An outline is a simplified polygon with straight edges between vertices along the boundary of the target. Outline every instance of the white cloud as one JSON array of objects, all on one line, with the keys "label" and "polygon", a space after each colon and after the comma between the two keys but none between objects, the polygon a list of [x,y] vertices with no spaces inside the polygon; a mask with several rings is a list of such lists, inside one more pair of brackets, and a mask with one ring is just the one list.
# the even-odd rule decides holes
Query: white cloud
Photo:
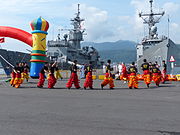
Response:
[{"label": "white cloud", "polygon": [[130,31],[125,30],[126,36],[128,40],[128,36],[131,37],[132,37],[134,38],[129,40],[134,40],[141,39],[143,35],[144,28],[143,21],[139,16],[139,14],[142,10],[145,14],[148,11],[149,7],[149,5],[148,0],[131,0],[130,4],[134,7],[134,15],[132,16],[119,16],[119,20],[122,21],[123,21],[129,25],[129,27],[125,29],[127,29]]},{"label": "white cloud", "polygon": [[[84,26],[88,35],[86,37],[85,35],[85,40],[92,41],[94,41],[99,42],[104,40],[105,42],[106,38],[108,38],[113,36],[113,33],[110,27],[109,21],[108,19],[108,15],[107,11],[99,9],[95,7],[84,5],[86,4],[81,4],[80,8],[81,10],[81,15],[85,20]],[[77,8],[77,5],[74,5],[75,8]]]},{"label": "white cloud", "polygon": [[179,24],[175,23],[171,23],[170,26],[171,28],[175,30],[175,29],[179,29],[180,25],[179,27]]},{"label": "white cloud", "polygon": [[120,22],[128,22],[126,23],[131,24],[133,20],[131,16],[119,16],[118,19]]},{"label": "white cloud", "polygon": [[176,3],[170,2],[165,3],[163,6],[164,11],[165,10],[167,14],[171,14],[175,13],[180,9],[180,5]]},{"label": "white cloud", "polygon": [[[64,10],[64,5],[60,4],[61,3],[66,0],[3,0],[0,4],[4,6],[1,6],[0,11],[2,15],[9,17],[7,16],[12,15],[24,17],[32,16],[32,15],[36,17],[39,16],[53,17],[62,16],[66,14],[60,10]],[[60,8],[58,7],[63,6]]]},{"label": "white cloud", "polygon": [[[170,28],[169,26],[170,32],[170,38],[176,43],[180,43],[180,40],[178,35],[180,35],[180,24],[177,18],[179,18],[180,16],[179,17],[180,8],[180,4],[173,2],[166,2],[163,6],[164,11],[165,11],[167,17],[169,14],[170,18]],[[164,21],[167,23],[167,20]]]},{"label": "white cloud", "polygon": [[126,16],[114,17],[110,16],[107,11],[99,9],[95,7],[88,6],[84,4],[82,5],[81,3],[81,16],[85,18],[85,23],[84,23],[87,34],[87,36],[85,36],[85,41],[103,42],[110,41],[116,41],[122,39],[128,39],[129,37],[128,32],[126,27],[123,27],[124,24],[121,22],[128,23],[132,23],[130,16]]},{"label": "white cloud", "polygon": [[133,25],[133,28],[136,34],[139,34],[143,32],[143,28],[144,28],[143,24],[143,20],[139,17],[139,13],[141,12],[145,12],[144,13],[148,11],[148,5],[149,7],[148,3],[149,4],[147,0],[132,0],[131,3],[131,5],[133,5],[135,9],[135,13],[133,17],[132,18],[133,20],[131,21],[131,25]]},{"label": "white cloud", "polygon": [[22,0],[24,1],[20,0],[2,0],[4,1],[1,0],[1,5],[4,5],[0,8],[4,8],[9,7],[9,9],[6,10],[10,10],[10,8],[11,8],[15,9],[16,7],[20,7],[22,9],[28,6],[38,6],[39,3],[39,6],[42,6],[40,4],[46,3],[53,2],[55,1],[60,2],[64,0],[58,0],[58,1],[57,0]]},{"label": "white cloud", "polygon": [[180,24],[173,22],[170,23],[170,29],[169,27],[170,31],[170,38],[173,38],[171,39],[177,42],[175,43],[180,43],[180,41],[179,36],[176,35],[180,35]]},{"label": "white cloud", "polygon": [[148,0],[131,0],[131,3],[130,4],[134,6],[136,10],[141,11],[141,10],[146,11],[148,10],[148,3],[149,5]]}]

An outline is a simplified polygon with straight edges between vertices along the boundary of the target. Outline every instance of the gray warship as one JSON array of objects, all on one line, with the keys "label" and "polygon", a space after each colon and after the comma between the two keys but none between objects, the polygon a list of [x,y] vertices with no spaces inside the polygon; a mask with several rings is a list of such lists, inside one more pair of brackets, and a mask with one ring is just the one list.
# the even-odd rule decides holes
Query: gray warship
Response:
[{"label": "gray warship", "polygon": [[[150,5],[150,13],[139,13],[139,17],[140,17],[144,20],[144,24],[147,24],[148,26],[148,32],[149,30],[148,36],[144,37],[142,41],[136,46],[137,54],[137,65],[140,72],[141,74],[141,69],[140,67],[143,62],[143,59],[147,59],[148,62],[153,62],[153,64],[156,60],[162,69],[162,60],[165,60],[167,64],[167,73],[172,73],[173,70],[171,64],[170,59],[172,55],[176,61],[175,62],[175,69],[180,68],[180,46],[175,44],[169,37],[169,33],[168,36],[159,36],[157,31],[157,27],[155,25],[160,22],[161,17],[164,16],[165,12],[163,11],[164,12],[155,13],[153,10],[153,0],[151,0],[149,1]],[[169,23],[169,18],[168,21]]]},{"label": "gray warship", "polygon": [[85,46],[81,47],[81,41],[83,41],[83,37],[85,30],[86,29],[81,29],[81,23],[85,20],[80,18],[80,4],[78,4],[78,11],[75,18],[71,19],[71,25],[74,27],[71,29],[69,29],[69,33],[64,35],[62,39],[61,40],[60,33],[59,33],[56,40],[50,40],[47,42],[47,46],[48,50],[47,51],[47,55],[52,61],[56,61],[61,64],[62,65],[60,65],[62,69],[67,69],[69,62],[76,60],[78,61],[78,64],[85,64],[89,63],[90,60],[95,68],[99,68],[102,64],[102,61],[100,61],[100,57],[98,52],[94,47],[90,46]]},{"label": "gray warship", "polygon": [[30,65],[30,61],[31,57],[30,53],[25,53],[16,51],[12,51],[3,49],[0,49],[0,75],[3,74],[4,74],[4,72],[8,75],[12,70],[13,66],[15,66],[17,62],[25,62],[29,64],[27,65]]}]

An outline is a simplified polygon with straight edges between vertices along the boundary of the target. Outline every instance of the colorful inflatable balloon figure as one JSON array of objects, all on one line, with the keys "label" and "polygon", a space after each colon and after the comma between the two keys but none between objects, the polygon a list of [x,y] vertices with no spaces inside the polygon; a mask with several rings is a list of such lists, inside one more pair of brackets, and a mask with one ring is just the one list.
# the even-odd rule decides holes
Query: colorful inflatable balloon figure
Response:
[{"label": "colorful inflatable balloon figure", "polygon": [[48,34],[47,31],[49,27],[49,23],[45,20],[43,18],[39,17],[39,18],[31,22],[31,27],[33,31],[32,32],[33,45],[31,56],[31,61],[30,59],[31,63],[30,74],[31,77],[35,77],[35,78],[39,76],[39,72],[44,65],[45,60],[46,56],[46,35]]},{"label": "colorful inflatable balloon figure", "polygon": [[39,77],[39,73],[44,64],[46,56],[46,35],[48,34],[47,31],[49,27],[49,23],[44,19],[41,17],[39,17],[39,18],[32,21],[31,24],[30,24],[33,31],[32,30],[32,34],[29,33],[20,29],[15,28],[11,27],[4,26],[0,26],[0,37],[8,37],[16,39],[21,41],[31,46],[32,47],[31,60],[30,76],[33,78],[37,78]]}]

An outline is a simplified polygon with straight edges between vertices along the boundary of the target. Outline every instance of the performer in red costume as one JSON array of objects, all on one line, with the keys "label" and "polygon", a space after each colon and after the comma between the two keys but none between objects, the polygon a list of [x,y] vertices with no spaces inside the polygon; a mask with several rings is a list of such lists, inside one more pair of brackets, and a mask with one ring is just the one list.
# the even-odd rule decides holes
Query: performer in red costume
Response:
[{"label": "performer in red costume", "polygon": [[128,75],[127,70],[125,64],[122,64],[122,71],[120,79],[126,81],[128,79]]},{"label": "performer in red costume", "polygon": [[50,63],[49,70],[48,84],[48,88],[50,89],[53,89],[57,81],[54,75],[54,73],[56,66],[57,62],[53,62],[55,63]]},{"label": "performer in red costume", "polygon": [[71,70],[71,74],[70,78],[67,83],[66,86],[69,90],[72,86],[73,83],[77,90],[78,89],[80,88],[79,83],[79,82],[77,74],[77,60],[74,60],[74,62],[71,67],[70,70]]},{"label": "performer in red costume", "polygon": [[45,63],[44,67],[42,68],[39,74],[39,81],[37,85],[38,88],[42,88],[44,84],[45,80],[45,73],[48,73],[48,63]]},{"label": "performer in red costume", "polygon": [[85,72],[87,72],[86,79],[84,83],[84,89],[88,88],[89,87],[91,89],[93,89],[93,84],[92,73],[93,69],[92,66],[92,62],[90,61],[88,66],[86,66]]}]

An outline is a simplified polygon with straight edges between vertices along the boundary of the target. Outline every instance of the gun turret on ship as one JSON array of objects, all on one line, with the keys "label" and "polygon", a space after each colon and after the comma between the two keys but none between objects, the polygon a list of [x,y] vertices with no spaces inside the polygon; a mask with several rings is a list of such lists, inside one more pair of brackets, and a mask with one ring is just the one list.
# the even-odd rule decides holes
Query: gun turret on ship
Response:
[{"label": "gun turret on ship", "polygon": [[78,4],[78,11],[75,18],[71,19],[71,24],[73,27],[73,29],[69,29],[69,33],[64,35],[63,39],[62,40],[59,33],[58,36],[56,40],[52,40],[48,41],[47,45],[48,47],[47,55],[51,60],[55,60],[61,63],[62,68],[67,68],[68,64],[68,61],[72,61],[76,59],[80,65],[81,64],[89,63],[90,60],[96,68],[100,66],[101,65],[100,61],[100,57],[98,51],[93,47],[89,46],[85,46],[81,48],[81,41],[83,41],[83,35],[85,31],[85,29],[83,29],[82,30],[81,25],[84,20],[80,18],[80,10],[79,8],[80,4]]},{"label": "gun turret on ship", "polygon": [[[162,61],[165,60],[167,64],[167,72],[170,73],[172,69],[171,70],[171,65],[169,61],[171,56],[173,56],[176,60],[175,64],[178,66],[179,64],[180,66],[180,47],[173,42],[169,37],[169,35],[168,33],[168,37],[164,36],[159,36],[158,33],[158,29],[156,25],[160,20],[163,15],[164,17],[165,12],[154,13],[153,8],[153,0],[151,0],[149,1],[150,5],[150,13],[139,13],[139,17],[140,17],[144,20],[144,24],[147,24],[148,26],[148,36],[144,37],[142,41],[138,44],[136,48],[137,50],[137,63],[139,71],[141,71],[140,66],[143,62],[143,59],[147,59],[147,61],[155,63],[153,62],[157,61],[160,66],[162,65]],[[169,22],[169,19],[168,20]]]}]

